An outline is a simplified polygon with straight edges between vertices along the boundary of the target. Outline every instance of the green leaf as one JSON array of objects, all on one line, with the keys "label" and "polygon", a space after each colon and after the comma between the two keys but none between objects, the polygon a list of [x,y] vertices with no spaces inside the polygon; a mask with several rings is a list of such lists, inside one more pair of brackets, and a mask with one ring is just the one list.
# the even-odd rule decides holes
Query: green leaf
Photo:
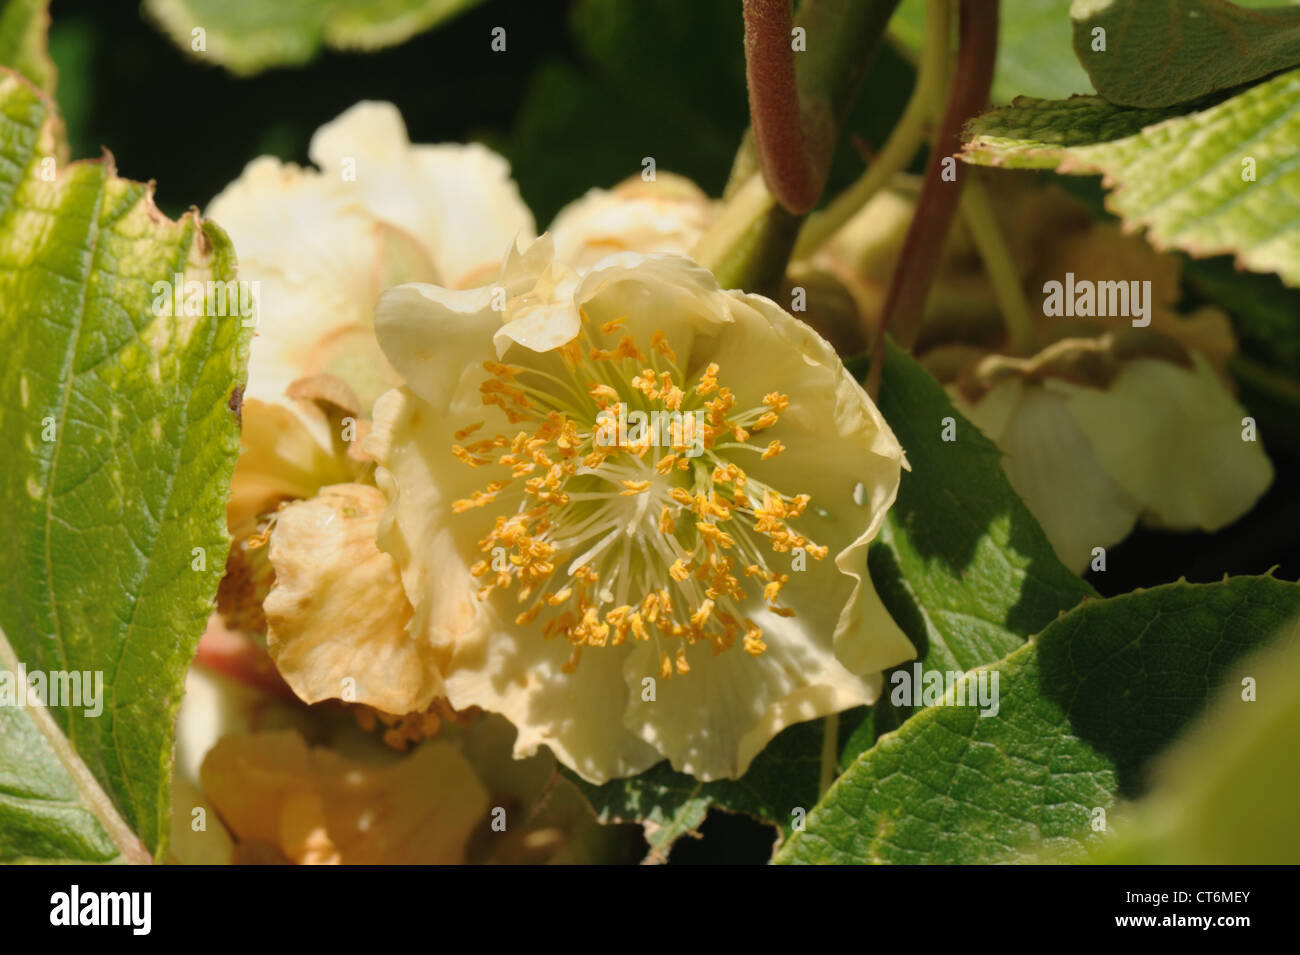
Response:
[{"label": "green leaf", "polygon": [[[934,378],[901,350],[891,345],[881,385],[880,408],[905,450],[912,470],[904,473],[899,495],[872,555],[872,575],[890,610],[918,649],[926,668],[965,671],[1000,659],[1065,611],[1096,592],[1061,564],[1039,525],[1011,488],[1002,469],[1000,449],[958,413]],[[955,429],[955,441],[942,440],[949,417]]]},{"label": "green leaf", "polygon": [[[149,852],[121,821],[111,803],[81,763],[50,716],[33,701],[22,706],[0,704],[0,739],[4,747],[0,754],[0,864],[62,862],[103,863],[122,860],[125,852],[138,862],[149,862]],[[0,632],[0,684],[12,688],[6,695],[10,697],[25,674],[7,641]]]},{"label": "green leaf", "polygon": [[[1093,92],[1088,77],[1073,55],[1069,20],[1066,15],[1068,0],[1003,0],[1000,13],[999,46],[992,96],[995,102],[1008,102],[1020,95],[1063,98],[1075,94]],[[891,32],[905,48],[918,55],[923,43],[926,0],[905,0],[891,24]]]},{"label": "green leaf", "polygon": [[1221,0],[1074,0],[1070,13],[1073,20],[1074,50],[1100,96],[1118,105],[1151,108],[1188,102],[1218,91],[1245,84],[1300,64],[1300,8],[1252,10]]},{"label": "green leaf", "polygon": [[1294,865],[1300,857],[1300,820],[1291,797],[1300,787],[1300,750],[1295,745],[1296,726],[1300,724],[1300,641],[1294,639],[1251,655],[1228,680],[1211,709],[1154,767],[1152,792],[1107,823],[1115,838],[1103,842],[1089,860],[1108,864],[1225,865],[1259,864]]},{"label": "green leaf", "polygon": [[1295,143],[1300,140],[1300,74],[1300,69],[1281,75],[1222,102],[1179,115],[1177,110],[1128,110],[1092,96],[1063,101],[1024,100],[976,119],[968,128],[967,162],[1013,168],[1054,168],[1062,174],[1102,174],[1108,187],[1107,207],[1131,228],[1146,227],[1148,240],[1159,249],[1179,248],[1197,257],[1233,253],[1241,267],[1260,272],[1276,272],[1288,285],[1300,286],[1300,165],[1295,160]]},{"label": "green leaf", "polygon": [[[342,50],[370,51],[399,44],[482,2],[477,0],[250,0],[145,0],[144,10],[177,45],[197,58],[210,59],[238,75],[252,75],[272,67],[300,66],[312,60],[325,47]],[[198,48],[198,30],[202,30],[203,48]]]},{"label": "green leaf", "polygon": [[[82,858],[103,856],[104,846],[89,826],[76,828],[84,848],[59,840],[40,818],[51,806],[21,805],[23,799],[68,800],[69,779],[102,822],[112,810],[154,857],[161,859],[167,830],[173,726],[186,670],[208,616],[229,545],[224,510],[239,441],[234,401],[243,378],[249,333],[239,317],[157,316],[155,282],[232,280],[234,253],[223,231],[191,214],[170,222],[153,207],[150,187],[116,177],[110,160],[74,163],[53,175],[55,115],[47,99],[14,74],[0,69],[0,431],[11,436],[9,455],[0,475],[0,630],[0,661],[10,671],[102,674],[102,713],[56,704],[0,724],[0,802],[10,799],[0,832],[0,855],[33,855],[33,833],[49,834],[48,847]],[[140,848],[106,822],[105,830],[129,858]],[[43,779],[30,766],[47,763],[50,749],[62,757]],[[12,780],[37,780],[28,793]]]},{"label": "green leaf", "polygon": [[[908,355],[891,345],[881,390],[881,409],[906,451],[913,471],[905,472],[897,501],[870,556],[871,575],[884,604],[917,647],[924,669],[965,670],[997,660],[1094,591],[1060,564],[1040,528],[1006,481],[996,446],[957,414],[940,385]],[[797,809],[806,810],[817,801],[824,720],[790,726],[767,746],[741,780],[703,784],[660,763],[646,774],[597,787],[578,781],[604,821],[644,821],[654,857],[665,857],[674,840],[698,827],[710,807],[748,813],[778,825],[789,835]],[[881,701],[873,708],[840,715],[841,760],[847,763],[908,715]],[[945,416],[956,420],[957,442],[942,441]]]},{"label": "green leaf", "polygon": [[0,0],[0,65],[16,70],[44,91],[52,95],[56,84],[57,72],[48,50],[49,0]]},{"label": "green leaf", "polygon": [[975,706],[930,706],[862,755],[837,782],[777,856],[780,862],[978,863],[1013,859],[1016,852],[1041,849],[1074,859],[1100,838],[1090,826],[1095,808],[1110,809],[1117,797],[1138,795],[1148,763],[1203,711],[1207,700],[1245,654],[1275,638],[1298,639],[1294,619],[1300,611],[1300,586],[1264,577],[1239,577],[1209,585],[1171,584],[1102,601],[1090,601],[1049,625],[1036,639],[986,670],[999,678],[997,715],[983,718]]}]

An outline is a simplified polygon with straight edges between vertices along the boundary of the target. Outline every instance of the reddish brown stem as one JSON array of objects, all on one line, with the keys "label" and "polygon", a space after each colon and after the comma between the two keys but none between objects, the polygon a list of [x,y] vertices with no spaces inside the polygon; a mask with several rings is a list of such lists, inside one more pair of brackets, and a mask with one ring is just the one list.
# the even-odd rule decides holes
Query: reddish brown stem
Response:
[{"label": "reddish brown stem", "polygon": [[814,207],[820,195],[822,185],[809,152],[801,115],[792,44],[792,0],[744,0],[744,38],[750,111],[759,166],[774,197],[788,211],[797,215],[805,214]]},{"label": "reddish brown stem", "polygon": [[874,396],[878,393],[884,358],[886,332],[892,328],[899,345],[910,350],[920,332],[925,302],[938,267],[940,255],[957,209],[963,183],[959,161],[953,181],[943,180],[944,160],[961,152],[963,125],[988,104],[996,58],[998,26],[998,0],[960,0],[959,49],[947,107],[931,153],[917,205],[889,291],[874,342],[867,389]]}]

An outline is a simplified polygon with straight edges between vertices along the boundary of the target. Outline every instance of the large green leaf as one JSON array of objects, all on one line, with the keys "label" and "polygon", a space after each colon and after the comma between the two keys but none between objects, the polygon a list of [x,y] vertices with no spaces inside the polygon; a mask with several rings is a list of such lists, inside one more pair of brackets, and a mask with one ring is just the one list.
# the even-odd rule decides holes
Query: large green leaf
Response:
[{"label": "large green leaf", "polygon": [[[299,66],[310,61],[324,48],[367,51],[396,45],[479,3],[483,0],[268,0],[145,0],[144,9],[181,48],[201,58],[208,58],[239,75],[252,75],[271,67]],[[485,51],[491,37],[484,37]]]},{"label": "large green leaf", "polygon": [[1075,0],[1070,11],[1074,24],[1074,49],[1100,96],[1118,105],[1150,108],[1184,103],[1218,91],[1235,87],[1300,64],[1300,8],[1250,9],[1222,0]]},{"label": "large green leaf", "polygon": [[1089,860],[1108,864],[1223,865],[1264,864],[1293,865],[1300,861],[1300,817],[1295,810],[1293,795],[1300,786],[1300,750],[1295,746],[1296,728],[1300,723],[1300,641],[1292,640],[1284,645],[1265,649],[1240,664],[1206,715],[1154,767],[1152,792],[1107,825],[1116,838],[1104,841]]},{"label": "large green leaf", "polygon": [[[1000,12],[998,57],[992,93],[994,102],[1008,102],[1018,96],[1063,97],[1093,91],[1088,77],[1074,56],[1071,46],[1071,30],[1068,16],[1069,0],[1003,0]],[[923,43],[926,0],[905,0],[891,23],[891,31],[901,45],[918,54]]]},{"label": "large green leaf", "polygon": [[986,670],[999,678],[998,714],[984,718],[974,706],[930,706],[858,758],[808,818],[806,830],[795,834],[777,857],[782,862],[978,863],[1007,859],[1024,850],[1047,850],[1074,859],[1100,838],[1091,825],[1097,809],[1109,809],[1118,797],[1139,794],[1147,764],[1204,710],[1207,700],[1246,653],[1275,639],[1300,640],[1294,620],[1300,611],[1300,586],[1264,577],[1239,577],[1212,585],[1171,584],[1102,601],[1090,601],[1048,626],[1035,640]]},{"label": "large green leaf", "polygon": [[1131,227],[1146,227],[1148,239],[1158,248],[1178,248],[1196,256],[1233,253],[1242,267],[1261,272],[1275,272],[1290,285],[1300,285],[1300,165],[1295,160],[1295,145],[1300,139],[1300,69],[1283,74],[1220,103],[1179,115],[1177,110],[1128,110],[1092,96],[1063,101],[1024,100],[976,119],[968,129],[967,162],[1013,168],[1056,168],[1060,173],[1101,174],[1112,188],[1106,206]]},{"label": "large green leaf", "polygon": [[[891,346],[881,391],[881,409],[906,451],[913,471],[904,473],[900,493],[881,538],[871,551],[871,573],[882,600],[918,649],[922,668],[962,671],[997,660],[1094,591],[1060,565],[1040,528],[1006,482],[997,448],[955,411],[943,390],[927,372],[902,351]],[[824,720],[789,727],[769,745],[740,780],[702,784],[661,764],[648,773],[596,787],[581,784],[603,819],[643,820],[653,854],[664,856],[676,838],[697,828],[710,807],[748,813],[779,825],[786,834],[817,799]],[[842,758],[846,763],[911,712],[896,711],[882,699],[868,719],[858,710],[841,718]],[[943,442],[944,419],[951,416],[957,427],[957,441]]]},{"label": "large green leaf", "polygon": [[53,94],[56,80],[56,70],[48,50],[49,0],[0,0],[0,65],[16,70],[47,93]]},{"label": "large green leaf", "polygon": [[[222,317],[155,312],[155,282],[229,280],[234,277],[234,254],[224,232],[192,214],[172,223],[155,209],[148,186],[117,178],[110,161],[79,162],[57,171],[51,161],[56,119],[46,98],[14,74],[0,70],[0,430],[13,438],[0,477],[0,631],[0,661],[9,671],[102,673],[102,713],[75,706],[38,707],[0,723],[0,802],[0,857],[33,855],[43,832],[47,849],[85,859],[103,856],[105,831],[127,857],[161,855],[167,827],[172,731],[186,669],[206,620],[228,549],[224,507],[239,443],[236,410],[250,332],[239,314]],[[76,817],[69,784],[79,792],[78,805],[95,807],[106,831],[76,826],[82,848],[54,837],[43,819],[61,805]],[[51,763],[44,778],[30,767]],[[139,837],[132,846],[121,830]]]}]

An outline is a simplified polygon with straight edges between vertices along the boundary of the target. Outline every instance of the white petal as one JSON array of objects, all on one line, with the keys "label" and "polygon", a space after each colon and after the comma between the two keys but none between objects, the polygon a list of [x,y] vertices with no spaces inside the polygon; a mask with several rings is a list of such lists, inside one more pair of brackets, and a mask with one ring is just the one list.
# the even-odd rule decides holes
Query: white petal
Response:
[{"label": "white petal", "polygon": [[431,404],[437,412],[444,414],[464,374],[482,376],[482,362],[490,357],[492,335],[500,325],[500,315],[491,308],[492,290],[487,287],[463,291],[452,291],[434,285],[408,284],[389,290],[383,294],[376,309],[375,326],[376,335],[383,352],[410,388]]},{"label": "white petal", "polygon": [[688,378],[698,374],[705,366],[694,357],[696,336],[715,337],[734,320],[731,315],[732,297],[720,289],[713,275],[688,258],[676,255],[643,256],[637,253],[621,253],[606,258],[584,277],[576,293],[576,300],[594,323],[599,324],[621,318],[627,319],[624,329],[644,348],[654,331],[662,332],[677,356],[679,365]]},{"label": "white petal", "polygon": [[[1087,569],[1094,547],[1108,547],[1126,537],[1134,525],[1140,508],[1137,502],[1112,479],[1099,463],[1094,448],[1062,396],[1043,387],[1012,381],[999,385],[989,397],[1000,418],[1003,397],[994,397],[1000,389],[1012,389],[1020,395],[999,443],[1004,453],[1003,466],[1011,485],[1038,520],[1061,562],[1078,574]],[[961,408],[977,425],[981,424],[981,403]]]},{"label": "white petal", "polygon": [[1246,513],[1272,483],[1274,469],[1258,443],[1242,440],[1244,409],[1232,398],[1204,359],[1194,354],[1195,369],[1187,369],[1169,362],[1148,359],[1129,362],[1105,391],[1056,382],[1053,387],[1066,396],[1072,413],[1091,443],[1102,468],[1139,503],[1145,516],[1161,527],[1217,531]]},{"label": "white petal", "polygon": [[[737,647],[716,655],[702,642],[686,650],[690,671],[656,683],[656,700],[647,703],[635,692],[626,719],[628,726],[669,757],[674,768],[705,780],[740,777],[769,740],[787,726],[875,701],[881,684],[879,671],[863,678],[852,674],[837,661],[827,639],[818,639],[796,619],[785,619],[761,610],[754,619],[765,630],[766,651],[755,657]],[[658,669],[654,646],[645,643],[623,668],[629,685],[639,690],[642,678]]]},{"label": "white petal", "polygon": [[[309,153],[317,164],[377,217],[405,229],[423,244],[436,267],[440,282],[453,288],[465,287],[486,270],[495,271],[516,236],[530,242],[536,232],[534,222],[509,175],[509,166],[503,158],[478,144],[459,145],[411,146],[399,111],[390,103],[362,101],[316,132]],[[355,179],[343,175],[351,168]]]},{"label": "white petal", "polygon": [[[243,175],[212,202],[206,213],[227,230],[239,251],[239,281],[256,283],[257,323],[250,351],[246,396],[281,402],[285,388],[298,378],[331,371],[339,355],[339,337],[366,341],[389,237],[373,219],[319,175],[264,157],[249,164]],[[382,376],[388,371],[377,351],[370,350]],[[376,390],[357,380],[354,392],[373,394]]]}]

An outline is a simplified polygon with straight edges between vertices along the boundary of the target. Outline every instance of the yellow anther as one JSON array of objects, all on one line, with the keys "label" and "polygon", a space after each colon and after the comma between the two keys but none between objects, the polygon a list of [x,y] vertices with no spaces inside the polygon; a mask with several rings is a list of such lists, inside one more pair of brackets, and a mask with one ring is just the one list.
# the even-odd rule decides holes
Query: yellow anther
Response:
[{"label": "yellow anther", "polygon": [[593,383],[589,390],[589,395],[599,403],[599,399],[606,399],[609,401],[617,401],[619,396],[617,391],[610,385]]},{"label": "yellow anther", "polygon": [[483,368],[492,374],[498,377],[509,380],[513,380],[525,370],[520,367],[507,365],[503,363],[490,361],[483,362]]},{"label": "yellow anther", "polygon": [[675,533],[675,524],[668,506],[664,505],[661,510],[658,522],[658,528],[660,532],[665,535],[671,535]]},{"label": "yellow anther", "polygon": [[686,658],[685,648],[679,648],[676,655],[676,669],[678,674],[686,674],[691,670]]},{"label": "yellow anther", "polygon": [[705,599],[696,611],[690,615],[689,620],[693,627],[697,628],[702,628],[707,621],[715,605],[713,600],[709,599]]},{"label": "yellow anther", "polygon": [[696,393],[701,396],[707,395],[716,390],[718,386],[717,377],[719,370],[719,366],[715,363],[710,363],[706,368],[695,388]]},{"label": "yellow anther", "polygon": [[651,336],[650,344],[652,349],[666,358],[671,363],[676,363],[676,356],[662,331],[656,330]]}]

